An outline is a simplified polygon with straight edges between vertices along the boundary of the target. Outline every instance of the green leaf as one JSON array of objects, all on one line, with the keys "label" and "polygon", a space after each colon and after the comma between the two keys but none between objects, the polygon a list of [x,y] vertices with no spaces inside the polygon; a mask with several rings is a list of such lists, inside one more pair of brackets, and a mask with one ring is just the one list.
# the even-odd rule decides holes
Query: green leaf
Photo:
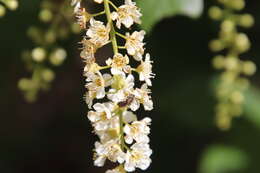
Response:
[{"label": "green leaf", "polygon": [[141,8],[143,15],[143,20],[142,25],[143,29],[144,29],[149,32],[155,24],[159,21],[164,18],[169,17],[180,14],[195,18],[200,16],[203,10],[203,0],[151,0],[138,0],[137,2],[139,7]]},{"label": "green leaf", "polygon": [[245,101],[244,105],[245,117],[250,121],[256,125],[258,127],[260,127],[260,90],[256,88],[251,87],[246,93],[245,91]]},{"label": "green leaf", "polygon": [[199,173],[221,173],[236,172],[244,170],[247,167],[248,163],[248,158],[246,154],[242,151],[236,148],[219,145],[215,145],[210,147],[203,153],[201,163],[200,161]]}]

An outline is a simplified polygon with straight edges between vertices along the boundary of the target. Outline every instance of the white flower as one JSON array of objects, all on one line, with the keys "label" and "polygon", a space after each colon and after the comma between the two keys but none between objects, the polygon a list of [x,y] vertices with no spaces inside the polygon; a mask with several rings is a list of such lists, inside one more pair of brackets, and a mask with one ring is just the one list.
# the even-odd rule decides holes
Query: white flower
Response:
[{"label": "white flower", "polygon": [[106,142],[111,140],[114,139],[118,138],[119,133],[119,129],[120,125],[119,124],[119,120],[118,116],[115,116],[110,119],[111,125],[106,126],[108,127],[110,127],[104,130],[96,130],[95,128],[95,133],[99,138],[101,143],[106,143]]},{"label": "white flower", "polygon": [[126,123],[130,123],[137,120],[137,117],[133,112],[129,111],[124,111],[123,114],[123,121]]},{"label": "white flower", "polygon": [[85,64],[86,62],[84,69],[84,76],[89,77],[87,76],[92,75],[96,73],[100,73],[99,70],[100,70],[100,66],[96,63],[95,62],[95,58],[89,58],[85,60]]},{"label": "white flower", "polygon": [[88,83],[84,86],[87,88],[89,92],[91,92],[95,93],[95,98],[100,99],[105,97],[105,87],[106,87],[112,84],[111,83],[112,78],[110,74],[103,74],[103,75],[100,73],[87,73],[87,77],[86,82]]},{"label": "white flower", "polygon": [[153,79],[155,75],[156,74],[152,73],[152,65],[153,61],[150,60],[150,54],[147,53],[145,59],[145,61],[142,61],[140,65],[137,68],[138,73],[139,71],[139,77],[140,81],[144,81],[148,84],[147,85],[151,86],[152,85],[151,80],[152,77]]},{"label": "white flower", "polygon": [[71,2],[71,6],[74,6],[74,13],[77,13],[81,6],[80,2],[81,4],[81,0],[72,0]]},{"label": "white flower", "polygon": [[94,0],[94,2],[101,4],[103,1],[104,0]]},{"label": "white flower", "polygon": [[89,40],[85,39],[87,38],[82,38],[84,39],[81,42],[83,47],[81,52],[80,54],[81,58],[86,59],[91,59],[95,58],[94,56],[96,52],[97,48],[97,47],[94,43]]},{"label": "white flower", "polygon": [[91,15],[87,13],[85,8],[83,8],[79,7],[75,12],[75,15],[77,19],[77,23],[79,24],[81,29],[85,29],[86,27],[87,22],[90,20]]},{"label": "white flower", "polygon": [[135,121],[131,123],[133,124],[126,124],[124,128],[124,131],[126,135],[125,138],[126,143],[131,144],[133,143],[133,139],[134,140],[138,143],[149,143],[150,140],[149,139],[148,134],[150,134],[150,129],[148,125],[150,125],[151,121],[151,119],[149,118],[144,118],[144,119],[140,121]]},{"label": "white flower", "polygon": [[123,173],[118,169],[114,169],[112,170],[108,170],[104,173]]},{"label": "white flower", "polygon": [[135,143],[135,144],[131,146],[131,151],[127,151],[126,155],[124,167],[127,172],[131,172],[135,171],[135,168],[139,168],[143,170],[146,170],[149,166],[151,162],[150,155],[151,157],[152,151],[147,143]]},{"label": "white flower", "polygon": [[89,40],[98,46],[96,47],[101,47],[109,42],[109,38],[110,26],[108,23],[106,27],[103,23],[104,22],[97,21],[93,18],[91,18],[90,21],[90,26],[86,33],[86,35],[91,39]]},{"label": "white flower", "polygon": [[[95,130],[95,132],[103,131],[110,130],[117,134],[119,129],[119,118],[118,116],[114,116],[113,112],[115,108],[115,106],[113,103],[109,102],[101,104],[102,103],[97,103],[92,107],[96,110],[94,111],[89,111],[88,114],[88,118],[93,124],[93,126]],[[112,138],[113,135],[114,134],[110,134]],[[103,135],[105,134],[101,134],[99,135]]]},{"label": "white flower", "polygon": [[125,153],[122,151],[118,142],[118,140],[111,140],[103,144],[98,142],[95,143],[96,159],[95,157],[94,164],[95,166],[99,166],[100,167],[104,165],[106,159],[108,159],[113,162],[116,162],[123,163],[125,159]]},{"label": "white flower", "polygon": [[[140,104],[142,100],[138,98],[134,98],[136,94],[139,98],[141,96],[140,93],[140,92],[134,90],[134,76],[131,74],[129,74],[126,78],[125,74],[120,74],[122,75],[115,75],[114,78],[112,85],[111,84],[112,88],[109,91],[107,95],[108,99],[109,99],[115,103],[120,105],[122,102],[127,102],[125,106],[122,107],[128,106],[132,111],[136,111],[140,106]],[[130,103],[128,100],[130,97]]]},{"label": "white flower", "polygon": [[108,170],[104,173],[126,173],[123,167],[123,165],[122,167],[121,165],[111,170]]},{"label": "white flower", "polygon": [[151,92],[147,85],[148,84],[143,84],[141,88],[139,89],[140,88],[135,89],[134,94],[137,101],[138,99],[138,102],[142,103],[144,107],[145,110],[149,110],[148,111],[153,109],[153,101],[151,100],[151,96],[149,95]]},{"label": "white flower", "polygon": [[125,0],[125,4],[119,7],[117,11],[118,12],[114,12],[111,14],[112,20],[116,20],[116,25],[119,29],[121,28],[121,24],[123,24],[128,28],[134,24],[135,23],[136,23],[140,24],[141,22],[140,17],[143,15],[139,12],[141,11],[136,7],[136,3],[131,1],[132,0]]},{"label": "white flower", "polygon": [[128,54],[133,56],[136,59],[134,60],[141,61],[142,59],[142,55],[144,54],[144,50],[143,45],[144,47],[143,38],[144,40],[145,31],[136,32],[138,31],[136,31],[131,34],[131,35],[128,33],[126,33],[126,42],[125,46]]},{"label": "white flower", "polygon": [[88,114],[88,117],[90,121],[94,123],[101,120],[106,120],[111,118],[112,117],[112,113],[111,112],[113,111],[114,105],[113,103],[109,102],[106,103],[102,103],[104,104],[98,103],[96,103],[93,107],[95,111],[96,112],[92,111],[91,110]]},{"label": "white flower", "polygon": [[113,59],[109,58],[106,62],[106,64],[111,66],[111,73],[115,75],[117,74],[121,74],[129,72],[129,66],[126,64],[129,64],[129,59],[127,55],[123,56],[122,54],[118,53],[113,56]]},{"label": "white flower", "polygon": [[85,101],[88,106],[89,110],[93,104],[93,98],[94,100],[96,96],[96,92],[94,91],[87,91],[85,95]]},{"label": "white flower", "polygon": [[[134,79],[133,75],[129,74],[126,78],[126,76],[122,74],[123,75],[118,75],[117,74],[116,79],[113,80],[112,89],[110,89],[107,95],[108,98],[115,103],[118,104],[118,103],[127,101],[128,97],[132,95],[133,95],[134,89],[133,90],[134,84]],[[133,100],[126,106],[128,106],[132,109],[131,110],[135,111],[139,108],[140,104],[137,100],[133,98]]]}]

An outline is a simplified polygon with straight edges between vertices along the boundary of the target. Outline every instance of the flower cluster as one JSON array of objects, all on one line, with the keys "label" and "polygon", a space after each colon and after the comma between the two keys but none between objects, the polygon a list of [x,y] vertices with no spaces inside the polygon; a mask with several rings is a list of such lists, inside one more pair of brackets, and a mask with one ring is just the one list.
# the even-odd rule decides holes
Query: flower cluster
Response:
[{"label": "flower cluster", "polygon": [[29,50],[25,50],[22,54],[22,58],[24,61],[28,70],[32,72],[32,77],[25,77],[21,79],[18,84],[19,89],[23,92],[24,96],[27,101],[32,102],[36,100],[38,95],[39,91],[46,90],[51,87],[51,83],[55,77],[54,67],[62,65],[67,56],[66,50],[57,44],[57,40],[62,40],[72,33],[80,33],[80,27],[76,24],[69,23],[74,19],[74,15],[70,13],[72,13],[72,9],[67,0],[58,2],[51,0],[46,0],[41,2],[39,16],[38,16],[41,22],[48,24],[48,27],[44,27],[32,26],[29,27],[27,33],[35,45],[33,49]]},{"label": "flower cluster", "polygon": [[[128,32],[124,34],[120,33],[116,30],[124,27],[128,29],[135,23],[139,24],[141,15],[140,10],[132,0],[125,0],[124,4],[118,7],[109,0],[93,0],[95,3],[104,5],[104,11],[96,14],[91,14],[87,13],[80,0],[73,0],[72,4],[77,21],[82,29],[86,29],[86,34],[81,42],[82,46],[82,50],[80,55],[85,64],[84,71],[84,75],[86,78],[86,91],[85,100],[90,110],[87,116],[93,126],[95,134],[99,137],[100,141],[95,143],[94,165],[100,167],[104,165],[106,160],[120,164],[116,168],[106,171],[106,173],[114,173],[133,172],[137,168],[144,170],[148,168],[151,162],[150,157],[152,153],[149,144],[149,139],[151,119],[147,117],[140,120],[137,119],[136,111],[142,106],[145,110],[149,111],[153,109],[153,103],[150,96],[151,92],[149,88],[152,84],[151,79],[155,77],[152,71],[152,62],[149,53],[145,54],[143,41],[145,32],[141,31]],[[95,55],[98,49],[111,42],[114,53],[112,57],[107,57],[103,64],[97,61]],[[105,14],[107,19],[106,23],[97,20],[98,16]],[[137,88],[136,76],[143,83]],[[118,39],[123,40],[125,44],[118,47]],[[135,61],[138,65],[135,67],[130,64]],[[101,98],[103,102],[99,101]]]},{"label": "flower cluster", "polygon": [[225,55],[218,55],[214,57],[213,62],[213,66],[217,69],[223,70],[223,72],[221,73],[219,82],[216,88],[216,93],[218,101],[218,105],[216,107],[217,125],[222,129],[229,129],[231,125],[232,118],[240,115],[244,112],[242,108],[244,100],[244,91],[248,88],[249,84],[248,79],[244,76],[250,76],[254,74],[256,70],[256,66],[252,61],[246,60],[241,60],[239,56],[249,50],[250,46],[250,42],[246,34],[238,31],[239,27],[250,28],[254,23],[254,18],[249,14],[237,14],[236,11],[242,10],[245,6],[245,0],[217,0],[222,4],[224,8],[222,9],[216,6],[211,7],[209,10],[209,15],[212,19],[221,21],[221,27],[219,34],[219,38],[211,41],[209,45],[212,51],[219,52],[224,50],[228,53]]},{"label": "flower cluster", "polygon": [[6,8],[10,10],[16,10],[18,6],[18,1],[16,0],[0,0],[0,18],[4,16],[6,12]]}]

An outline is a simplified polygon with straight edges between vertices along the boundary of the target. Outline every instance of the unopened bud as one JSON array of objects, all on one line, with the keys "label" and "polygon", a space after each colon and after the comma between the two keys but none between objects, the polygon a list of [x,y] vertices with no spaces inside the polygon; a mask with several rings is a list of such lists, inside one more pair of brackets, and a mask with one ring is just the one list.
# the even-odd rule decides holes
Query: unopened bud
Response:
[{"label": "unopened bud", "polygon": [[254,74],[256,71],[256,67],[255,63],[254,63],[251,61],[245,61],[242,66],[242,70],[245,75],[249,75],[249,76]]},{"label": "unopened bud", "polygon": [[40,11],[39,16],[40,20],[44,22],[48,22],[52,20],[53,16],[52,12],[51,11],[47,9],[44,9]]},{"label": "unopened bud", "polygon": [[1,5],[0,6],[0,17],[4,16],[6,12],[5,7]]},{"label": "unopened bud", "polygon": [[219,7],[215,6],[214,6],[210,8],[208,14],[209,12],[209,15],[212,19],[217,20],[221,19],[222,15],[223,17],[223,12],[222,11]]},{"label": "unopened bud", "polygon": [[219,40],[212,40],[209,44],[210,49],[215,52],[216,52],[220,51],[224,49],[224,47],[223,43]]},{"label": "unopened bud", "polygon": [[40,47],[36,48],[35,47],[32,51],[32,56],[33,60],[37,62],[41,62],[45,59],[46,55],[46,53],[45,49],[44,49]]},{"label": "unopened bud", "polygon": [[248,28],[253,26],[255,22],[254,19],[254,17],[252,15],[248,14],[243,14],[245,15],[241,15],[239,18],[239,21],[238,22],[240,26]]}]

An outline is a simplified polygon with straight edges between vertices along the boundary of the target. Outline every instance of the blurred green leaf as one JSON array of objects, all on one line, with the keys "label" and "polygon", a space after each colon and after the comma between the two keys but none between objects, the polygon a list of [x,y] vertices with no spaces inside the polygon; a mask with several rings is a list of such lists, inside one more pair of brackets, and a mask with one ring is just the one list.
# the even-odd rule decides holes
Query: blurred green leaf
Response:
[{"label": "blurred green leaf", "polygon": [[180,14],[195,18],[200,16],[203,10],[203,0],[159,0],[161,1],[155,0],[138,0],[137,2],[139,6],[142,10],[143,16],[143,21],[142,26],[145,30],[149,32],[155,24],[159,21],[164,18],[169,17]]},{"label": "blurred green leaf", "polygon": [[246,92],[245,93],[245,102],[244,106],[245,116],[246,118],[257,126],[260,127],[260,90],[256,88],[251,88]]},{"label": "blurred green leaf", "polygon": [[201,160],[199,169],[199,173],[227,173],[240,171],[246,168],[248,164],[248,159],[246,154],[242,151],[236,148],[219,145],[215,145],[208,148],[202,156],[202,160]]}]

